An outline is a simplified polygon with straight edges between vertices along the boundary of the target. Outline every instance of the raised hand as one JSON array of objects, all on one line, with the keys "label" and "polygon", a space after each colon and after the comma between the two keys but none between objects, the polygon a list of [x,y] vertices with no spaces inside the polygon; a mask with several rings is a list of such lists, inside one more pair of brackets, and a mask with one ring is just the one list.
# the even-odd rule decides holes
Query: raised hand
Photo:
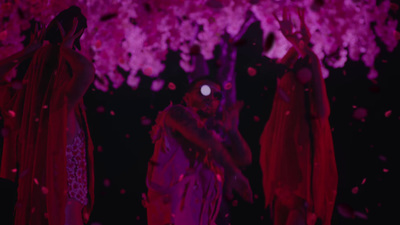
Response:
[{"label": "raised hand", "polygon": [[59,22],[57,22],[57,26],[58,26],[63,40],[61,44],[61,46],[67,47],[68,48],[72,48],[75,40],[81,35],[83,34],[84,30],[85,29],[82,29],[78,32],[76,33],[75,34],[78,23],[78,19],[75,17],[73,20],[73,24],[71,29],[66,33],[62,26]]},{"label": "raised hand", "polygon": [[284,7],[282,13],[282,20],[279,20],[278,16],[275,13],[273,14],[275,18],[278,22],[280,26],[280,29],[282,33],[285,37],[290,39],[291,38],[294,36],[293,29],[293,25],[291,21],[291,16],[289,11],[288,13],[288,8],[286,7]]},{"label": "raised hand", "polygon": [[30,40],[29,44],[25,48],[27,52],[33,52],[40,48],[42,45],[45,32],[44,26],[40,23],[35,23],[35,28],[33,32],[32,32],[30,36]]},{"label": "raised hand", "polygon": [[[274,16],[278,22],[282,33],[285,37],[296,49],[301,56],[304,56],[306,53],[304,49],[306,44],[304,40],[303,39],[298,37],[298,33],[303,34],[300,32],[293,32],[293,25],[291,21],[291,16],[289,11],[287,7],[283,7],[282,21],[281,19],[280,21],[275,13]],[[299,19],[303,19],[302,23],[302,27],[303,26],[306,28],[304,21],[304,12],[303,12],[298,15],[302,17]]]},{"label": "raised hand", "polygon": [[225,178],[224,189],[225,196],[230,200],[234,199],[233,198],[233,191],[236,191],[244,200],[248,202],[253,203],[253,193],[247,178],[239,171],[241,170],[237,170],[235,173],[231,174],[226,174]]},{"label": "raised hand", "polygon": [[304,16],[305,10],[304,8],[299,8],[298,11],[298,15],[301,23],[300,26],[300,32],[302,36],[302,40],[307,44],[309,43],[311,36],[311,34],[305,22]]}]

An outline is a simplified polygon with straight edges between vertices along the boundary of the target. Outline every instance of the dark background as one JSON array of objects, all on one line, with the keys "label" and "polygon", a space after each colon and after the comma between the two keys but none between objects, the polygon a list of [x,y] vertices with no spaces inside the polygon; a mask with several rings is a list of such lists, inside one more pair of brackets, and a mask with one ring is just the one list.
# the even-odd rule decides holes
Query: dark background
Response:
[{"label": "dark background", "polygon": [[[368,70],[361,62],[348,61],[343,69],[330,69],[330,76],[325,80],[331,107],[330,123],[333,129],[333,136],[339,180],[336,204],[331,224],[394,224],[397,219],[396,210],[397,187],[395,183],[396,172],[395,166],[398,161],[394,154],[399,150],[400,129],[399,96],[400,88],[396,79],[400,74],[400,47],[389,53],[382,44],[380,56],[376,59],[375,66],[380,76],[373,82],[367,78]],[[106,93],[91,87],[84,98],[87,109],[89,126],[95,147],[95,201],[94,210],[89,224],[113,225],[118,224],[146,224],[146,210],[142,204],[142,193],[146,193],[145,178],[148,160],[153,152],[153,146],[150,139],[149,132],[158,112],[167,106],[170,102],[179,103],[187,80],[186,75],[179,66],[179,52],[170,52],[167,58],[166,69],[160,76],[178,87],[174,90],[168,89],[167,85],[159,92],[150,91],[151,78],[141,75],[142,79],[138,89],[133,90],[125,84],[121,87]],[[245,104],[240,116],[240,130],[252,149],[254,162],[243,172],[249,179],[255,195],[255,204],[248,204],[237,198],[238,204],[231,209],[232,224],[272,224],[268,210],[264,209],[264,204],[261,181],[261,171],[258,163],[259,157],[259,146],[258,141],[265,124],[268,120],[276,85],[277,68],[274,62],[261,56],[262,44],[262,34],[258,23],[254,23],[244,36],[242,44],[237,46],[238,54],[236,66],[237,80],[237,99],[244,100]],[[364,122],[353,118],[354,107],[362,107],[369,110]],[[348,218],[355,210],[367,215],[368,219],[363,219],[358,217]],[[215,59],[208,62],[211,73],[215,73],[218,67]],[[256,76],[249,76],[247,72],[248,67],[257,68]],[[392,110],[391,116],[386,117],[385,112]],[[351,191],[358,186],[357,194]],[[337,209],[342,209],[347,213],[343,213]],[[218,47],[214,53],[218,55]]]}]

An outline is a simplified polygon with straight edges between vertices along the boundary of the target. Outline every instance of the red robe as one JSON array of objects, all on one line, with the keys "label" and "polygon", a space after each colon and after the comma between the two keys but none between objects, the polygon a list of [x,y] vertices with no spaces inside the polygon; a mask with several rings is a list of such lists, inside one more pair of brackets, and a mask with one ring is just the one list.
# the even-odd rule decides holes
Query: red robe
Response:
[{"label": "red robe", "polygon": [[[3,99],[3,113],[12,110],[16,116],[4,121],[12,127],[13,134],[5,139],[0,177],[13,178],[9,171],[18,166],[18,198],[16,206],[15,225],[22,225],[30,224],[35,225],[43,224],[58,225],[65,223],[65,208],[67,200],[66,146],[67,112],[67,100],[65,94],[66,86],[71,78],[65,62],[61,61],[61,66],[57,68],[59,57],[59,48],[53,45],[47,45],[39,49],[35,54],[24,78],[24,88],[18,91],[15,95],[5,94],[10,99]],[[93,151],[93,146],[88,129],[86,116],[82,100],[74,109],[76,116],[82,127],[86,131],[87,147],[88,198],[89,202],[84,209],[84,218],[87,222],[93,206],[94,194]],[[15,139],[17,140],[18,147],[9,143]]]},{"label": "red robe", "polygon": [[[309,126],[305,116],[306,111],[305,107],[304,86],[297,80],[292,72],[288,72],[278,83],[274,99],[271,114],[260,139],[261,150],[260,155],[260,163],[263,175],[263,185],[265,197],[265,207],[271,206],[275,196],[278,195],[284,196],[289,193],[294,194],[306,200],[311,207],[309,207],[318,217],[322,219],[324,225],[330,224],[336,196],[337,184],[338,179],[330,125],[328,119],[317,118],[312,116],[311,122],[314,145],[314,154],[313,163],[311,160]],[[315,107],[310,94],[311,115],[316,115],[315,111]],[[324,83],[323,85],[324,94],[326,93]],[[315,166],[311,168],[312,163]]]}]

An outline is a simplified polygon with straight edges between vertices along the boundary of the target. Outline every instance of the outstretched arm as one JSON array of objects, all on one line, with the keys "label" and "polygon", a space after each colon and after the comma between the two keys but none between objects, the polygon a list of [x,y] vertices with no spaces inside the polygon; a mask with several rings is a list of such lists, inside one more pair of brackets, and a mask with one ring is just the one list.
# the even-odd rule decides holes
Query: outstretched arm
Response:
[{"label": "outstretched arm", "polygon": [[172,106],[166,116],[165,122],[167,126],[181,134],[186,139],[198,146],[205,152],[209,152],[214,159],[225,168],[226,179],[233,178],[235,182],[231,184],[233,189],[239,192],[239,193],[246,201],[252,202],[252,192],[247,179],[243,175],[240,170],[236,167],[234,162],[230,155],[221,142],[214,137],[211,132],[204,127],[199,125],[199,121],[194,116],[191,112],[182,106]]},{"label": "outstretched arm", "polygon": [[225,134],[227,135],[228,141],[227,139],[228,146],[231,150],[231,155],[234,161],[237,166],[246,166],[251,164],[252,160],[252,155],[251,150],[248,144],[241,134],[238,128],[239,118],[239,113],[244,104],[243,101],[237,101],[233,106],[228,108],[229,109],[224,110],[224,115],[222,127],[224,128]]},{"label": "outstretched arm", "polygon": [[316,106],[316,112],[318,117],[321,118],[325,118],[329,117],[330,111],[329,101],[327,95],[324,81],[322,75],[320,61],[316,54],[311,49],[307,47],[306,50],[307,55],[310,57],[311,71],[312,75],[311,84],[311,97],[313,100]]},{"label": "outstretched arm", "polygon": [[76,51],[72,49],[73,44],[76,38],[77,38],[83,33],[83,29],[78,32],[74,35],[78,22],[74,17],[73,26],[70,31],[66,34],[61,25],[59,23],[58,25],[63,37],[63,41],[60,47],[60,53],[61,59],[63,59],[71,66],[72,72],[72,78],[69,83],[66,90],[66,94],[68,101],[68,110],[71,110],[75,105],[83,96],[86,92],[88,88],[93,81],[94,77],[94,68],[92,62],[84,56]]}]

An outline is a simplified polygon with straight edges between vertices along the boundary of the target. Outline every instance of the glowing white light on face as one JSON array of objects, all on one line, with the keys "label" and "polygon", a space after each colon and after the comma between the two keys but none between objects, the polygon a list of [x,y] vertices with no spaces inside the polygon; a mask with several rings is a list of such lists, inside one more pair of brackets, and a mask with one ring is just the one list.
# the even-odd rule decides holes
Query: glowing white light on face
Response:
[{"label": "glowing white light on face", "polygon": [[211,89],[209,85],[202,85],[200,89],[201,94],[204,96],[209,96],[211,93]]}]

